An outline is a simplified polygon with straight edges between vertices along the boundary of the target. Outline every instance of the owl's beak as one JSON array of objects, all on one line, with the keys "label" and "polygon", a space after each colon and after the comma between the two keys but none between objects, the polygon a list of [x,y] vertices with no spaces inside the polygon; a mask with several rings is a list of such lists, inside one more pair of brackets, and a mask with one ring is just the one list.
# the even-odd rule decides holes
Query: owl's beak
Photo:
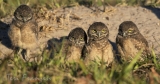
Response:
[{"label": "owl's beak", "polygon": [[101,32],[96,32],[98,33],[98,37],[102,36],[101,35]]},{"label": "owl's beak", "polygon": [[76,40],[76,44],[79,44],[78,40],[77,42]]},{"label": "owl's beak", "polygon": [[122,34],[123,37],[127,35],[126,34],[124,31]]},{"label": "owl's beak", "polygon": [[76,39],[75,44],[78,44],[79,46],[79,41],[77,40]]},{"label": "owl's beak", "polygon": [[75,43],[76,46],[81,46],[82,45],[81,42],[77,41]]},{"label": "owl's beak", "polygon": [[119,32],[118,34],[123,37],[127,35],[126,34],[125,32]]},{"label": "owl's beak", "polygon": [[23,18],[23,22],[26,22],[26,20],[27,19]]}]

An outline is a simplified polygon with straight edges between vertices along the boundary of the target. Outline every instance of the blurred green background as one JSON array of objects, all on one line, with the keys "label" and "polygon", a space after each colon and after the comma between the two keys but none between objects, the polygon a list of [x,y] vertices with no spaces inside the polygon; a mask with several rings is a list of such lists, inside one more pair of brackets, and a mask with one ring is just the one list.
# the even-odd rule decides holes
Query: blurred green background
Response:
[{"label": "blurred green background", "polygon": [[149,5],[154,6],[158,6],[160,4],[160,0],[0,0],[0,17],[3,17],[9,14],[12,14],[16,8],[17,7],[21,4],[26,4],[32,6],[38,5],[41,6],[46,6],[48,8],[57,8],[67,6],[74,6],[81,5],[92,6],[96,5],[101,6],[102,4],[114,6],[119,5],[124,5],[122,4],[134,6],[136,5],[137,6],[147,6],[145,5],[149,6],[147,5],[151,6]]}]

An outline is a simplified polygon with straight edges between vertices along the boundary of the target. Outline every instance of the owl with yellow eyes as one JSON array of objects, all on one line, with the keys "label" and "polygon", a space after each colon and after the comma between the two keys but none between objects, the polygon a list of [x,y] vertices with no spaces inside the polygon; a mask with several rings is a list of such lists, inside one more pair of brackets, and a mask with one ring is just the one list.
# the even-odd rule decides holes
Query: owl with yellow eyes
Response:
[{"label": "owl with yellow eyes", "polygon": [[109,32],[108,28],[104,23],[100,22],[95,22],[89,27],[88,31],[88,35],[89,39],[87,44],[85,46],[83,50],[83,53],[84,61],[86,64],[90,64],[92,62],[100,63],[100,64],[102,63],[106,65],[107,66],[111,64],[113,62],[114,58],[113,50],[112,46],[109,41],[108,36],[109,38]]},{"label": "owl with yellow eyes", "polygon": [[147,56],[148,56],[150,52],[149,50],[149,46],[147,41],[140,32],[137,27],[135,23],[131,21],[126,21],[122,22],[119,26],[118,34],[116,38],[116,42],[119,54],[123,60],[131,61],[137,54],[138,52],[142,51],[142,53],[140,59],[141,60],[142,60]]},{"label": "owl with yellow eyes", "polygon": [[[62,39],[62,41],[59,45],[56,43],[55,43],[54,39],[49,40],[49,46],[52,46],[52,49],[55,51],[52,53],[61,53],[61,57],[64,57],[64,61],[67,62],[78,62],[81,58],[82,54],[82,50],[84,46],[87,42],[87,35],[85,31],[84,32],[83,28],[79,27],[77,27],[75,28],[69,32],[68,36],[67,37]],[[59,46],[57,47],[54,46]],[[55,57],[54,55],[53,57]]]}]

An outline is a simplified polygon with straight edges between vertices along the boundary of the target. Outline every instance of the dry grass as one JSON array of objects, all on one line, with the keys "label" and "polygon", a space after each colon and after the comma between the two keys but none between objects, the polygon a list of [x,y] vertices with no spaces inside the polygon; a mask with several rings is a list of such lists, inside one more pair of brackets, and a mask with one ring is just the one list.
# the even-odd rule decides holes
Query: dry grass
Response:
[{"label": "dry grass", "polygon": [[26,4],[32,7],[35,6],[37,6],[38,5],[43,7],[44,6],[50,9],[52,8],[56,8],[68,6],[75,6],[79,5],[92,6],[100,6],[104,4],[107,5],[113,5],[111,6],[120,5],[142,5],[140,6],[148,5],[155,6],[160,5],[160,1],[158,0],[63,0],[63,2],[60,0],[0,0],[0,17],[4,17],[4,16],[13,14],[14,10],[21,4]]}]

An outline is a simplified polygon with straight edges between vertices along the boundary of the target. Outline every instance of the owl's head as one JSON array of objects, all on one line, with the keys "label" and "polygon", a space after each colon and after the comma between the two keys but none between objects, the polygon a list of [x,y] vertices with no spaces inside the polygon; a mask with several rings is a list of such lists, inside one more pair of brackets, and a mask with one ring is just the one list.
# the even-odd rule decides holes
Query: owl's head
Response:
[{"label": "owl's head", "polygon": [[119,35],[123,37],[129,37],[133,35],[139,34],[139,31],[136,25],[136,24],[131,21],[125,21],[121,23],[119,27],[118,34]]},{"label": "owl's head", "polygon": [[26,22],[32,19],[33,15],[32,11],[30,7],[26,5],[21,5],[15,10],[14,15],[15,19],[20,20],[18,21]]},{"label": "owl's head", "polygon": [[86,33],[82,28],[78,27],[74,29],[69,33],[68,37],[68,41],[69,40],[71,44],[78,46],[84,46],[85,43],[87,43],[87,34]]},{"label": "owl's head", "polygon": [[106,38],[110,37],[109,36],[109,32],[108,28],[104,23],[100,22],[95,22],[89,27],[88,32],[89,39],[96,40],[100,40]]}]

